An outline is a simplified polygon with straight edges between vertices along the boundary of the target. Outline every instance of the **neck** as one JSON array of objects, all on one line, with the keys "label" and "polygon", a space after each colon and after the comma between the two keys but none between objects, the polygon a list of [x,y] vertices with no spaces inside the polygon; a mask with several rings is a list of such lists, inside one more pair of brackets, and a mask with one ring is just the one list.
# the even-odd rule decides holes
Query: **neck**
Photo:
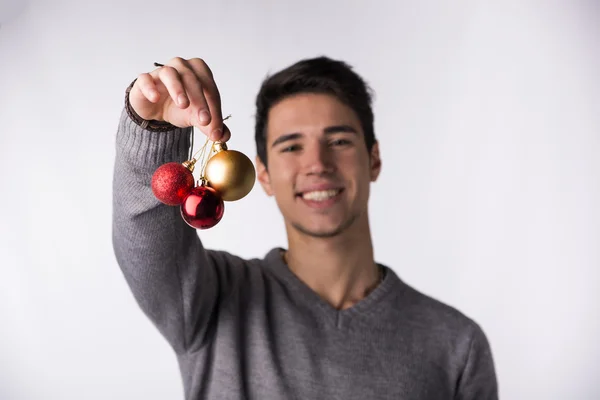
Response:
[{"label": "neck", "polygon": [[321,238],[308,236],[300,233],[293,228],[288,228],[289,249],[283,256],[290,269],[301,280],[333,307],[339,309],[345,309],[351,307],[364,298],[381,282],[382,272],[375,263],[368,221],[361,224],[357,222],[354,227],[332,238]]}]

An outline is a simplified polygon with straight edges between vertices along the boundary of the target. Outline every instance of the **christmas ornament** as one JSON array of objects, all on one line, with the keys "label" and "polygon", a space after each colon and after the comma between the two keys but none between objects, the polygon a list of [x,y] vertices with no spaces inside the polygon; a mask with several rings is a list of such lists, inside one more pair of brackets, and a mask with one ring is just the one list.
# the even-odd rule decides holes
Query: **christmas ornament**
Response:
[{"label": "christmas ornament", "polygon": [[[210,229],[220,222],[224,214],[224,202],[238,200],[246,196],[253,188],[256,177],[256,173],[253,165],[249,158],[239,151],[229,150],[225,143],[211,142],[208,137],[203,147],[183,163],[172,162],[161,165],[153,174],[151,186],[155,197],[164,204],[180,207],[180,212],[183,219],[188,225],[196,229]],[[193,172],[197,164],[200,165],[199,179],[194,183]],[[193,150],[193,136],[190,150]]]},{"label": "christmas ornament", "polygon": [[188,162],[183,164],[175,162],[170,162],[159,167],[152,176],[151,187],[156,198],[163,203],[169,205],[174,206],[182,204],[188,194],[194,187],[195,181],[192,173],[194,163]]},{"label": "christmas ornament", "polygon": [[225,201],[236,201],[246,196],[252,189],[254,185],[256,177],[256,173],[253,165],[249,158],[241,152],[228,149],[225,143],[216,142],[214,148],[214,153],[207,163],[204,174],[209,186],[217,190]]},{"label": "christmas ornament", "polygon": [[192,189],[181,206],[181,215],[187,224],[197,229],[208,229],[213,227],[222,219],[224,212],[224,204],[223,200],[216,191],[212,188],[204,185],[200,185]]}]

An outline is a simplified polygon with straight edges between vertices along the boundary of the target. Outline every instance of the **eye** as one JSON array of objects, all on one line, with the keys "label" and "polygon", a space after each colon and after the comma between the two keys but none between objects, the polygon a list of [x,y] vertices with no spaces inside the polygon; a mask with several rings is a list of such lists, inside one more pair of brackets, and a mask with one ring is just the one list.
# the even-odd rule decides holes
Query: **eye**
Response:
[{"label": "eye", "polygon": [[341,139],[337,139],[330,142],[330,145],[335,146],[347,146],[353,143],[349,140],[347,139],[343,139],[339,138]]},{"label": "eye", "polygon": [[282,153],[289,152],[293,152],[299,150],[300,150],[301,147],[299,145],[295,144],[282,148],[281,151]]}]

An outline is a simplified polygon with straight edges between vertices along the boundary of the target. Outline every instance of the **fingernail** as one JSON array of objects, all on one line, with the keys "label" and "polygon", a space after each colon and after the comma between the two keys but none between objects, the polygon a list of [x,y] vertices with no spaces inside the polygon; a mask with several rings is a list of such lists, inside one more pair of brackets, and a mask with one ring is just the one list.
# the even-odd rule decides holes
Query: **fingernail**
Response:
[{"label": "fingernail", "polygon": [[220,139],[221,139],[223,133],[221,129],[216,129],[212,131],[211,136],[211,137],[213,141],[217,141]]},{"label": "fingernail", "polygon": [[200,118],[200,122],[204,124],[208,123],[210,120],[210,114],[205,110],[201,110],[199,118]]},{"label": "fingernail", "polygon": [[177,100],[177,104],[180,106],[184,104],[185,104],[186,100],[186,96],[182,94],[178,96]]}]

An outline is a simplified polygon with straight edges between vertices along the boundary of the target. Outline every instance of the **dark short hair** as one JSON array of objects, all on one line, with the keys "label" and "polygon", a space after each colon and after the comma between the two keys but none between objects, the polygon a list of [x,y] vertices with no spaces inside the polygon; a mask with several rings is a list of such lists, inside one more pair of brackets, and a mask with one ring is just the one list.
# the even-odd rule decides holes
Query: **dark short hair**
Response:
[{"label": "dark short hair", "polygon": [[271,108],[286,97],[301,93],[322,93],[332,95],[355,111],[360,121],[364,134],[365,143],[369,154],[375,141],[374,126],[374,118],[372,108],[373,91],[361,77],[345,62],[323,56],[314,58],[301,60],[270,76],[263,81],[256,99],[255,137],[257,153],[263,163],[267,165],[266,135],[268,115]]}]

